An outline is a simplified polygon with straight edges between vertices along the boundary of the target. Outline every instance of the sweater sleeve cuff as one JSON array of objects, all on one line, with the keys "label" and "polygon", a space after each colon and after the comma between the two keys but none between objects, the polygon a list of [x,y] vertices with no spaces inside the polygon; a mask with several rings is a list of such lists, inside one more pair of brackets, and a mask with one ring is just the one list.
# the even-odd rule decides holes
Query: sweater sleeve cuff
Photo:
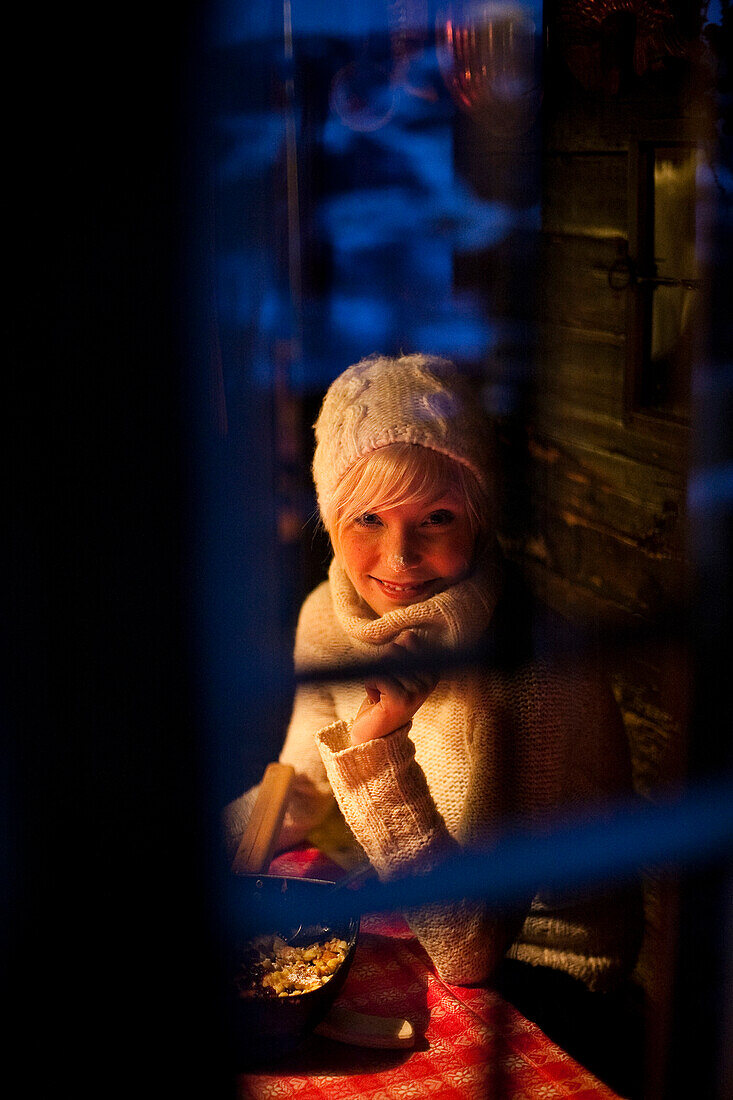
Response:
[{"label": "sweater sleeve cuff", "polygon": [[324,753],[339,754],[352,752],[355,760],[363,759],[367,763],[374,757],[375,762],[391,756],[394,752],[413,755],[412,744],[407,738],[413,723],[409,722],[386,736],[355,745],[351,743],[352,721],[338,721],[316,733],[316,743],[323,759]]},{"label": "sweater sleeve cuff", "polygon": [[415,748],[409,737],[410,723],[386,736],[351,746],[348,723],[338,722],[316,733],[316,740],[332,788],[346,821],[381,877],[391,877],[402,872],[428,867],[432,863],[431,855],[443,846],[446,834],[445,826],[433,802],[422,770],[415,761]]}]

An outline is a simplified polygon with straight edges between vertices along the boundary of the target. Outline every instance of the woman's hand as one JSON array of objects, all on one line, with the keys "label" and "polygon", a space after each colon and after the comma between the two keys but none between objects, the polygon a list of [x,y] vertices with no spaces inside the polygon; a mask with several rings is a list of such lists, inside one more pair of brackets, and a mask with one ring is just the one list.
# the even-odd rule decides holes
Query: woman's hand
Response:
[{"label": "woman's hand", "polygon": [[[365,682],[365,697],[354,720],[351,733],[351,740],[354,745],[387,735],[409,722],[435,687],[438,678],[433,672],[425,670],[415,671],[411,670],[371,678]],[[384,651],[388,657],[404,656],[405,651],[415,654],[420,651],[420,643],[411,631],[406,631]]]}]

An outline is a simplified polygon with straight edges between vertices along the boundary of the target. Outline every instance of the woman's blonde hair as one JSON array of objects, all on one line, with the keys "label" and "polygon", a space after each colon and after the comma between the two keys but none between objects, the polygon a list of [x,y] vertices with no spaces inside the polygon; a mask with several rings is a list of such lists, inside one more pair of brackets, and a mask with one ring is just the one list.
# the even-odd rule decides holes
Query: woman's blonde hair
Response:
[{"label": "woman's blonde hair", "polygon": [[449,489],[457,490],[463,497],[471,529],[477,546],[488,537],[492,525],[493,509],[488,495],[474,474],[466,465],[430,448],[408,443],[395,443],[375,450],[357,460],[342,477],[331,499],[327,512],[322,518],[336,554],[340,556],[341,535],[348,524],[364,513],[384,510],[430,496],[434,497]]}]

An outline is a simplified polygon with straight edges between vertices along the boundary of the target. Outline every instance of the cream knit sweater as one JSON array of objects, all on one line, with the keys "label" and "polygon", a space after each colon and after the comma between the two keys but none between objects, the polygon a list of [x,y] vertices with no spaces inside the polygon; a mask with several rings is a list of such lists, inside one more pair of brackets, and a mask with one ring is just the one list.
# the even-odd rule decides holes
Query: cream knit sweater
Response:
[{"label": "cream knit sweater", "polygon": [[[296,766],[294,790],[278,845],[284,848],[303,839],[332,809],[334,795],[349,827],[382,879],[438,865],[466,844],[488,844],[506,814],[538,824],[558,807],[576,809],[628,790],[629,776],[625,736],[610,692],[588,677],[563,675],[539,663],[510,674],[468,670],[443,677],[409,725],[383,738],[352,747],[349,728],[364,696],[363,683],[316,683],[299,687],[281,759]],[[514,923],[494,920],[483,905],[465,902],[424,908],[406,916],[445,981],[467,985],[487,978],[503,955],[567,971],[594,989],[608,989],[631,969],[638,946],[640,925],[637,893],[552,897],[538,891]],[[300,615],[294,651],[297,669],[323,669],[371,658],[408,628],[434,645],[455,649],[477,642],[489,626],[498,595],[498,571],[489,558],[467,580],[422,603],[395,610],[378,619],[360,599],[342,568],[334,560],[327,580],[306,599]],[[235,846],[257,793],[253,789],[228,807],[224,817],[230,846]]]}]

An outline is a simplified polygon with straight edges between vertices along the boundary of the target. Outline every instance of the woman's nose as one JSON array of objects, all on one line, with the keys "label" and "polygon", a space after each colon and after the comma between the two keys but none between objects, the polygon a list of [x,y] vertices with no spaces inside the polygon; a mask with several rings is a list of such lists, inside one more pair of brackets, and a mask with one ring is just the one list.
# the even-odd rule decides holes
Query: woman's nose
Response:
[{"label": "woman's nose", "polygon": [[389,542],[387,557],[387,563],[396,573],[413,567],[418,564],[420,557],[419,548],[415,539],[406,531],[399,531],[394,534]]}]

